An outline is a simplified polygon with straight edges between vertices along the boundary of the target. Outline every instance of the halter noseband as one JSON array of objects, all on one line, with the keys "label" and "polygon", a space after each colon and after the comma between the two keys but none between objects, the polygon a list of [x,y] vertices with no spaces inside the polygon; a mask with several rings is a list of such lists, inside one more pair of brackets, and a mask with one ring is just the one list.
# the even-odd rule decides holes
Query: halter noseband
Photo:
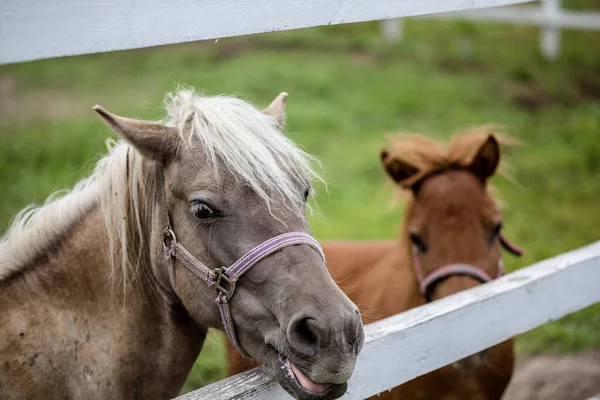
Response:
[{"label": "halter noseband", "polygon": [[[413,265],[419,286],[419,290],[427,302],[431,301],[432,290],[435,285],[442,280],[454,276],[469,276],[483,283],[487,283],[504,275],[503,263],[501,257],[498,263],[498,270],[495,277],[491,276],[481,268],[466,264],[451,264],[436,269],[427,275],[424,276],[418,256],[418,249],[414,245],[412,251]],[[503,248],[517,256],[521,256],[523,251],[509,242],[501,233],[498,237]]]},{"label": "halter noseband", "polygon": [[249,357],[247,353],[243,350],[237,338],[235,331],[234,323],[229,305],[229,301],[235,292],[236,283],[241,276],[260,261],[274,253],[288,246],[302,244],[307,244],[316,250],[324,260],[324,254],[320,245],[311,235],[301,232],[290,232],[281,234],[265,241],[246,253],[229,267],[222,266],[212,269],[197,259],[178,242],[170,222],[166,200],[166,188],[164,182],[163,170],[161,166],[156,167],[156,176],[158,185],[158,203],[160,210],[160,215],[162,231],[163,253],[163,260],[166,267],[172,289],[176,293],[175,283],[174,262],[176,258],[186,267],[210,287],[214,288],[217,293],[216,302],[219,308],[226,334],[239,352],[244,356]]}]

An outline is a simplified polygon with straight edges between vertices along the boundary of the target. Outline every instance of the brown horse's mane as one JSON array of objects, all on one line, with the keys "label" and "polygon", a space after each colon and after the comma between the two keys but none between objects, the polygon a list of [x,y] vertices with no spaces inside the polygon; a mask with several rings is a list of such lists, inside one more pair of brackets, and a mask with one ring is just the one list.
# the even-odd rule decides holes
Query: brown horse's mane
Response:
[{"label": "brown horse's mane", "polygon": [[[390,146],[390,153],[417,168],[420,171],[407,181],[407,186],[420,182],[428,176],[450,170],[465,169],[469,166],[479,149],[491,134],[496,138],[501,145],[508,145],[515,144],[515,140],[505,133],[501,126],[495,125],[483,125],[467,129],[454,135],[448,143],[444,143],[419,134],[411,133],[400,133],[393,135],[389,138]],[[507,163],[502,161],[496,175],[508,176]]]}]

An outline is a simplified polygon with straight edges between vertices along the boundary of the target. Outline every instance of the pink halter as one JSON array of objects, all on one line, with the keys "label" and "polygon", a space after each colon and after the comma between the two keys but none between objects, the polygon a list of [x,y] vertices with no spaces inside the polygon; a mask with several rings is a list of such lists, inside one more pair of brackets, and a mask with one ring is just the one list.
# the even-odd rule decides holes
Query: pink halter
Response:
[{"label": "pink halter", "polygon": [[[413,265],[421,293],[428,303],[431,301],[431,293],[434,286],[440,281],[448,277],[460,275],[469,276],[474,278],[482,283],[488,282],[498,278],[504,275],[504,271],[502,259],[499,260],[497,273],[495,277],[491,276],[481,268],[466,264],[451,264],[436,269],[428,275],[424,275],[420,263],[418,256],[418,250],[416,246],[412,247]],[[517,256],[521,256],[523,251],[509,242],[501,233],[499,239],[503,248]]]}]

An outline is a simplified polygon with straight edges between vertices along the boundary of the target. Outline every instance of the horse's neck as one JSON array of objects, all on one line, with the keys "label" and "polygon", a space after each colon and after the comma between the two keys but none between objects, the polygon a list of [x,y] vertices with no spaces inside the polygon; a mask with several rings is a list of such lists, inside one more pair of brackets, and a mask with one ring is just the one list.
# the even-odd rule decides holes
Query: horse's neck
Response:
[{"label": "horse's neck", "polygon": [[19,273],[1,283],[5,285],[2,292],[11,291],[19,298],[19,294],[34,299],[46,299],[51,302],[60,302],[70,305],[73,310],[84,306],[94,308],[93,315],[107,314],[116,314],[117,309],[126,308],[135,313],[141,304],[151,301],[157,301],[156,291],[147,283],[151,281],[150,274],[151,270],[143,265],[138,268],[135,279],[128,277],[126,281],[126,291],[123,290],[124,279],[118,265],[111,271],[108,255],[109,245],[101,211],[95,207],[58,239],[53,248],[49,249]]},{"label": "horse's neck", "polygon": [[[108,240],[100,210],[95,208],[65,236],[59,245],[36,264],[0,284],[0,303],[4,305],[0,311],[0,323],[4,331],[0,338],[0,352],[16,362],[26,352],[36,352],[36,371],[41,377],[61,373],[69,374],[72,381],[64,383],[64,391],[50,397],[94,397],[103,393],[112,398],[131,396],[136,393],[143,398],[174,396],[183,383],[200,349],[206,332],[195,328],[183,308],[171,306],[164,296],[158,295],[152,282],[150,266],[141,265],[135,279],[129,279],[124,293],[118,271],[115,279],[111,279],[111,270],[108,258]],[[73,393],[72,384],[89,379],[90,373],[97,384],[97,393]],[[9,338],[24,337],[22,346],[13,346]],[[43,360],[53,360],[49,365]],[[0,387],[3,379],[0,373]]]},{"label": "horse's neck", "polygon": [[383,262],[385,270],[389,271],[390,275],[390,283],[384,295],[386,299],[385,303],[390,304],[390,311],[387,316],[393,315],[424,304],[424,300],[420,292],[414,269],[412,264],[411,253],[405,239],[401,238],[399,240],[394,238],[394,245]]},{"label": "horse's neck", "polygon": [[403,244],[396,239],[368,242],[331,242],[323,244],[326,256],[328,268],[335,279],[353,302],[357,304],[366,323],[381,319],[420,305],[423,301],[420,295],[410,260]]},{"label": "horse's neck", "polygon": [[81,305],[88,302],[103,307],[108,293],[110,299],[110,273],[106,250],[108,246],[107,237],[104,231],[101,213],[95,207],[80,221],[72,226],[56,240],[53,246],[30,262],[29,266],[23,268],[17,273],[0,282],[2,289],[0,295],[5,296],[11,292],[14,299],[27,298],[28,302],[45,301],[50,303],[59,302],[70,305],[69,309],[76,309]]}]

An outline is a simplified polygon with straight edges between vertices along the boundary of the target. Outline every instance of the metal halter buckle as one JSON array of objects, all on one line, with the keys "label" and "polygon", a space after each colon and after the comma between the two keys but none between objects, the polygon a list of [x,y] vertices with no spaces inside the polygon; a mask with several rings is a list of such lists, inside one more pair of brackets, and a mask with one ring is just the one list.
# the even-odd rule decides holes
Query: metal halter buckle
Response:
[{"label": "metal halter buckle", "polygon": [[[216,282],[215,286],[217,291],[225,295],[226,299],[229,300],[233,294],[235,290],[235,281],[231,280],[225,273],[227,269],[224,267],[214,268],[213,272],[216,276]],[[227,286],[222,286],[222,282],[226,282]]]},{"label": "metal halter buckle", "polygon": [[[165,250],[170,247],[171,243],[177,243],[177,239],[175,234],[171,228],[166,228],[163,232],[163,250]],[[170,242],[170,243],[166,244],[168,243],[166,242]]]}]

